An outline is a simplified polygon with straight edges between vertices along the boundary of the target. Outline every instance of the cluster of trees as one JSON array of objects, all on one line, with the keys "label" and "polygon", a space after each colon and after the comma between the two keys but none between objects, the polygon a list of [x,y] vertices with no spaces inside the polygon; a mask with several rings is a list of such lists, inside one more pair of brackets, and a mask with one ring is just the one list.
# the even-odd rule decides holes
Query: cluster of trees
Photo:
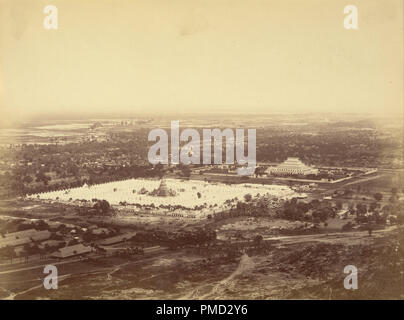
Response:
[{"label": "cluster of trees", "polygon": [[128,137],[119,135],[107,142],[89,142],[79,143],[39,145],[23,145],[18,147],[8,148],[3,160],[13,165],[3,168],[4,174],[0,176],[0,186],[3,196],[11,196],[76,187],[86,182],[90,184],[106,182],[125,178],[148,177],[156,176],[160,174],[147,160],[147,131],[132,133]]},{"label": "cluster of trees", "polygon": [[179,247],[188,246],[198,246],[203,244],[212,242],[216,240],[216,233],[214,230],[203,228],[197,230],[180,232],[170,236],[169,237],[167,244],[170,248],[174,249]]},{"label": "cluster of trees", "polygon": [[[308,135],[298,132],[298,128],[294,128],[293,133],[289,130],[280,128],[264,128],[260,129],[260,135],[257,136],[257,161],[272,162],[279,162],[283,161],[289,156],[296,156],[301,158],[305,162],[315,165],[346,166],[352,166],[375,167],[382,165],[391,165],[400,150],[401,137],[395,141],[379,136],[378,132],[372,131],[351,130],[347,127],[357,126],[352,123],[345,123],[343,128],[338,126],[330,129],[330,126],[325,127],[317,126],[318,135]],[[317,130],[310,124],[310,131]],[[369,122],[368,126],[373,126]]]},{"label": "cluster of trees", "polygon": [[114,212],[110,204],[107,200],[103,200],[95,199],[95,198],[90,201],[83,199],[79,201],[81,201],[86,204],[83,206],[77,206],[76,208],[76,212],[81,215],[105,215],[110,214]]},{"label": "cluster of trees", "polygon": [[[261,216],[266,216],[270,214],[272,210],[268,207],[268,203],[263,199],[253,199],[249,193],[244,196],[244,201],[237,201],[236,205],[226,211],[218,212],[213,214],[213,218],[216,220],[220,220],[229,218],[233,217],[248,216],[256,217]],[[210,219],[210,217],[207,218]]]},{"label": "cluster of trees", "polygon": [[173,248],[177,248],[185,246],[197,246],[201,244],[214,242],[216,239],[216,232],[208,228],[196,228],[188,231],[170,232],[161,230],[157,230],[153,232],[139,232],[131,239],[137,242],[143,242],[161,244],[168,247]]},{"label": "cluster of trees", "polygon": [[93,206],[93,210],[94,209],[100,214],[106,214],[110,211],[111,207],[108,201],[106,200],[97,200]]},{"label": "cluster of trees", "polygon": [[80,187],[85,183],[89,185],[98,184],[125,179],[136,178],[155,177],[163,175],[160,171],[154,170],[153,165],[130,165],[126,166],[107,167],[102,169],[96,170],[90,168],[82,169],[76,175],[69,175],[62,177],[56,175],[55,179],[51,178],[43,169],[34,174],[35,179],[28,175],[22,174],[18,171],[7,171],[0,179],[0,186],[3,196],[15,196],[43,192],[52,191]]},{"label": "cluster of trees", "polygon": [[[197,205],[192,208],[191,209],[182,205],[173,205],[169,204],[167,205],[161,204],[157,207],[154,203],[149,204],[131,203],[130,204],[125,201],[121,202],[119,202],[119,205],[125,206],[130,205],[135,207],[139,209],[143,209],[147,210],[152,209],[150,210],[157,209],[165,209],[171,211],[179,210],[180,211],[185,210],[183,211],[193,210],[197,211],[205,208],[208,206],[206,202],[204,204],[198,205]],[[216,204],[212,205],[210,205],[209,208],[213,208],[219,206]]]},{"label": "cluster of trees", "polygon": [[[326,205],[322,204],[319,200],[313,200],[309,203],[303,202],[298,202],[296,198],[294,198],[289,201],[286,201],[283,207],[283,209],[278,212],[278,216],[284,219],[290,220],[311,221],[325,222],[328,218],[334,216],[335,212],[331,205]],[[312,211],[312,215],[307,215],[310,209]]]}]

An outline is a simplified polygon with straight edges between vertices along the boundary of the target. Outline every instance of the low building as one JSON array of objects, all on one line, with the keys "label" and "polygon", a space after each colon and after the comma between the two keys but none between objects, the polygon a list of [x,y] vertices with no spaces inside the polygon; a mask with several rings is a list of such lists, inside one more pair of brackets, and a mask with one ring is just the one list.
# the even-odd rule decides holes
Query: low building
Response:
[{"label": "low building", "polygon": [[43,241],[49,239],[51,235],[51,232],[47,230],[40,231],[33,229],[26,230],[12,233],[4,235],[4,237],[0,237],[0,248],[9,246],[14,247],[19,246],[36,241]]},{"label": "low building", "polygon": [[127,233],[104,239],[98,243],[100,244],[98,245],[111,245],[115,244],[129,240],[135,236],[136,234],[136,232],[131,232]]},{"label": "low building", "polygon": [[52,230],[56,230],[60,228],[63,224],[63,223],[56,221],[48,221],[47,223],[50,229]]},{"label": "low building", "polygon": [[44,231],[38,231],[29,238],[33,240],[34,241],[43,241],[49,239],[51,235],[51,232],[47,230],[42,230]]},{"label": "low building", "polygon": [[59,258],[68,258],[70,257],[84,255],[90,253],[92,250],[92,248],[88,246],[84,246],[83,244],[78,244],[70,246],[60,248],[52,254],[52,257]]},{"label": "low building", "polygon": [[111,231],[109,229],[105,228],[98,228],[96,229],[92,229],[91,231],[93,235],[101,235],[105,234],[106,235],[110,234]]},{"label": "low building", "polygon": [[0,248],[8,247],[9,246],[11,247],[22,246],[26,244],[31,242],[31,240],[30,239],[25,237],[26,238],[20,238],[16,239],[12,238],[7,239],[3,238],[0,238]]},{"label": "low building", "polygon": [[47,248],[51,248],[55,249],[57,247],[62,246],[66,243],[64,241],[58,240],[45,240],[47,241],[43,241],[39,246],[39,248],[43,249]]},{"label": "low building", "polygon": [[337,217],[341,219],[345,219],[348,218],[349,212],[349,210],[343,209],[341,210],[336,213]]},{"label": "low building", "polygon": [[16,232],[10,233],[5,234],[4,237],[7,239],[18,239],[22,238],[29,237],[37,232],[37,230],[33,229],[29,229],[25,230]]}]

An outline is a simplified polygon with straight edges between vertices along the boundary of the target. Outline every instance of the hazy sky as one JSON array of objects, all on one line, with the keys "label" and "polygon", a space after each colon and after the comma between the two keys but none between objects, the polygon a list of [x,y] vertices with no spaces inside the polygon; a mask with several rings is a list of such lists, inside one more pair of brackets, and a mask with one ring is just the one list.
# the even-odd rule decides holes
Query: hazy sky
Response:
[{"label": "hazy sky", "polygon": [[[168,112],[318,112],[337,112],[402,113],[403,107],[403,0],[395,0],[163,0],[0,0],[0,113],[7,117],[18,117],[46,112],[153,112],[160,114]],[[348,4],[357,5],[359,12],[359,30],[347,30],[343,28],[344,8]],[[44,7],[49,4],[56,5],[59,12],[59,30],[44,30]]]}]

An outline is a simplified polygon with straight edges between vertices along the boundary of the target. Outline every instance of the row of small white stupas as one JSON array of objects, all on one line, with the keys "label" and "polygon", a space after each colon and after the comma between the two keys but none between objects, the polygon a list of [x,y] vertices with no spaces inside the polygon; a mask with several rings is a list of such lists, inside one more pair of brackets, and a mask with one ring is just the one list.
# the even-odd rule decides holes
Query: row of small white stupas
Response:
[{"label": "row of small white stupas", "polygon": [[[152,211],[147,213],[147,216],[148,215],[153,214],[151,215],[166,217],[164,216],[173,217],[181,217],[194,219],[198,216],[199,218],[203,218],[207,214],[204,214],[198,213],[198,215],[191,213],[187,210],[168,212],[166,211],[156,210],[152,210]],[[146,213],[142,212],[139,212],[139,210],[131,209],[127,210],[123,210],[121,207],[120,209],[118,209],[120,217],[121,216],[137,216],[135,215],[141,216]]]},{"label": "row of small white stupas", "polygon": [[[118,182],[129,181],[134,179],[126,179],[122,178],[124,179],[118,179],[113,181],[98,183],[96,183],[89,185],[85,183],[81,186],[69,188],[58,188],[54,190],[50,191],[45,191],[34,193],[26,194],[26,197],[36,197],[37,195],[46,194],[50,194],[56,192],[70,192],[71,190],[85,188],[90,188],[100,186],[102,185],[115,184]],[[159,179],[155,179],[151,178],[148,180],[153,180],[160,181]]]}]

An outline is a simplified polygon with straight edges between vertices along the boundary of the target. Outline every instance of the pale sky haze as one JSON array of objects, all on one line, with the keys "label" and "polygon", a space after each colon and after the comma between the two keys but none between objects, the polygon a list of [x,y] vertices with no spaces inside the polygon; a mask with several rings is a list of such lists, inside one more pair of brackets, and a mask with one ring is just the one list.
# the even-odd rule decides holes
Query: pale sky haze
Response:
[{"label": "pale sky haze", "polygon": [[[403,0],[357,0],[353,1],[329,0],[99,0],[0,0],[0,113],[3,117],[20,118],[46,112],[131,112],[135,113],[198,112],[270,113],[275,112],[322,112],[395,113],[403,115]],[[359,30],[347,30],[343,28],[344,8],[348,4],[355,4],[359,11]],[[45,30],[42,25],[45,17],[43,10],[47,4],[55,5],[59,11],[59,30]]]}]

